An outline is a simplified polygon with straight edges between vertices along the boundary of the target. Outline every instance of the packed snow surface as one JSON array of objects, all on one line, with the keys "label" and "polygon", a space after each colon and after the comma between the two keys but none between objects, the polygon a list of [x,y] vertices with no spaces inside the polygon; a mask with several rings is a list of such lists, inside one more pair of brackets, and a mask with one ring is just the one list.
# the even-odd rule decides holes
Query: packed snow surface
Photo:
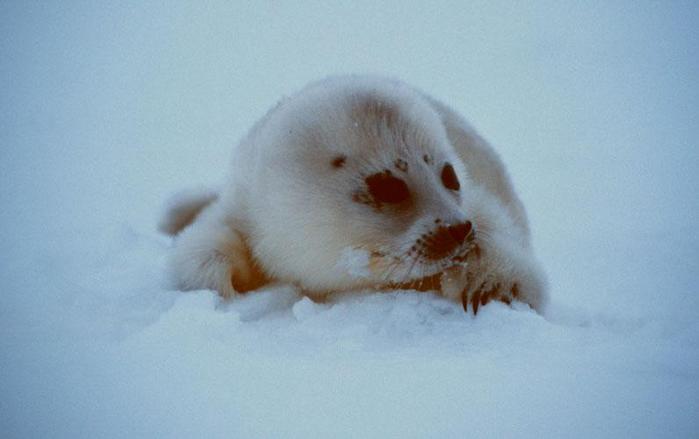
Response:
[{"label": "packed snow surface", "polygon": [[[183,3],[2,2],[0,14],[0,436],[10,438],[295,437],[595,437],[699,437],[699,88],[698,7],[693,3],[492,3],[319,3],[302,7],[296,2],[252,2],[248,5]],[[314,303],[289,285],[273,285],[225,303],[210,291],[180,292],[169,288],[163,265],[173,241],[155,230],[160,210],[170,195],[184,188],[221,184],[234,142],[279,98],[328,73],[375,72],[402,78],[452,105],[498,148],[529,211],[535,247],[550,280],[552,304],[543,316],[520,305],[488,304],[475,316],[463,312],[461,305],[427,293],[357,291]],[[343,264],[361,270],[362,260],[351,254]]]}]

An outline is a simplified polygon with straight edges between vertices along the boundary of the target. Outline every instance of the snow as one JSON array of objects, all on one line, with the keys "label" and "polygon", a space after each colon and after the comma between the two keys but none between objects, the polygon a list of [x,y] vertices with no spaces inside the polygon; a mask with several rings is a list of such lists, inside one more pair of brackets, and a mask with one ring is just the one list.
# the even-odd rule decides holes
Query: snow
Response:
[{"label": "snow", "polygon": [[[3,2],[0,6],[0,350],[0,425],[3,437],[525,437],[697,437],[699,430],[699,219],[699,114],[698,7],[693,3],[538,3],[517,6],[507,2],[415,4],[256,2],[246,5],[157,2],[137,4]],[[181,189],[220,184],[232,144],[279,98],[324,75],[347,72],[372,72],[397,76],[431,93],[459,110],[499,149],[528,208],[537,252],[550,278],[552,303],[545,317],[521,307],[488,304],[475,318],[441,297],[413,292],[354,292],[316,304],[289,285],[274,285],[226,304],[209,291],[184,293],[168,289],[163,264],[172,241],[155,229],[163,204]]]}]

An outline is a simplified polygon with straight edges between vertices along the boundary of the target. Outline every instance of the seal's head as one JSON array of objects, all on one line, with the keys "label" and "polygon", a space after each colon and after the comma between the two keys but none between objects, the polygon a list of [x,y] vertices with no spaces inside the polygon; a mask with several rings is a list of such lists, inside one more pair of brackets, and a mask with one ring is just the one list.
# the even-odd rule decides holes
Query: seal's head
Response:
[{"label": "seal's head", "polygon": [[282,103],[268,123],[277,127],[259,148],[270,148],[256,174],[260,185],[267,185],[263,198],[255,201],[265,209],[263,220],[253,225],[258,237],[253,251],[269,264],[270,274],[281,280],[308,279],[304,287],[310,290],[328,290],[402,283],[426,277],[463,262],[475,232],[464,199],[470,183],[466,170],[449,142],[443,125],[438,115],[419,93],[399,83],[389,86],[374,87],[371,81],[345,89],[342,82],[325,81]]}]

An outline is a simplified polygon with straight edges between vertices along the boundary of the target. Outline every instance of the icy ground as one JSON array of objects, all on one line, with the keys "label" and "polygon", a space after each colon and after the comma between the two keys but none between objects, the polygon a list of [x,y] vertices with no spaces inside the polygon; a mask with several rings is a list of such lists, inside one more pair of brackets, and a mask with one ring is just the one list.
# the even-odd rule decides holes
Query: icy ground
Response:
[{"label": "icy ground", "polygon": [[[3,2],[0,6],[0,376],[0,436],[9,438],[300,437],[699,437],[699,114],[698,7],[691,3],[590,3],[580,6],[544,2],[524,8],[505,3],[421,5],[317,4],[301,9],[296,3],[258,2],[249,5],[123,4]],[[162,265],[172,241],[154,230],[165,197],[184,187],[219,183],[233,142],[278,98],[329,72],[378,72],[402,77],[461,110],[501,152],[530,213],[536,248],[550,279],[552,303],[546,316],[498,304],[487,305],[475,319],[453,304],[431,295],[406,292],[360,293],[339,296],[326,303],[315,303],[280,285],[224,304],[209,291],[182,293],[167,288]]]}]

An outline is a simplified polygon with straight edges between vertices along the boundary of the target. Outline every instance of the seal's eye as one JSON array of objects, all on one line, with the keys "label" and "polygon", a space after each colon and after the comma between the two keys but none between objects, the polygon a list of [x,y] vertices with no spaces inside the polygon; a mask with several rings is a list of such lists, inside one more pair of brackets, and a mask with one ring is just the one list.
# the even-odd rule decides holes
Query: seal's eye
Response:
[{"label": "seal's eye", "polygon": [[377,203],[400,203],[406,201],[410,198],[410,193],[407,185],[405,181],[392,175],[389,170],[382,173],[378,173],[368,176],[365,180],[370,194]]},{"label": "seal's eye", "polygon": [[342,168],[345,164],[347,157],[343,155],[338,155],[340,156],[335,157],[331,162],[332,167],[337,169],[338,168]]},{"label": "seal's eye", "polygon": [[448,189],[456,191],[460,190],[460,184],[452,165],[448,162],[443,168],[441,175],[441,179],[444,186]]}]

